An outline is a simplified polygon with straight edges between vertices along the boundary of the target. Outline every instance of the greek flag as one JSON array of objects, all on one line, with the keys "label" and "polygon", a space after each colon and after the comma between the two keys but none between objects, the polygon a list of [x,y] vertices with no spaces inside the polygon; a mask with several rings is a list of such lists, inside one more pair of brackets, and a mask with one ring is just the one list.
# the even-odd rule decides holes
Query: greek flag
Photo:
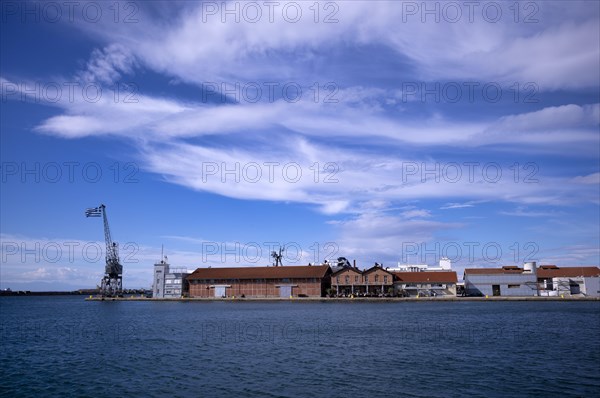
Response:
[{"label": "greek flag", "polygon": [[101,217],[102,213],[100,208],[98,207],[96,208],[90,208],[86,209],[85,213],[86,217]]}]

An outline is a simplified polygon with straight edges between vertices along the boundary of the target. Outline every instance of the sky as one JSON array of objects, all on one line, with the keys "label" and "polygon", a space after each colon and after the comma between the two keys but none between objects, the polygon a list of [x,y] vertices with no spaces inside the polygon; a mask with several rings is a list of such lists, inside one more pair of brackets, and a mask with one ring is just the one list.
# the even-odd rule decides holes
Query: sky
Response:
[{"label": "sky", "polygon": [[378,1],[39,2],[2,1],[0,12],[0,180],[0,288],[18,290],[64,290],[96,287],[105,268],[102,219],[84,217],[84,209],[105,204],[113,239],[119,243],[125,288],[150,288],[153,264],[165,254],[173,267],[263,266],[271,263],[270,251],[284,246],[283,266],[333,261],[342,255],[365,269],[377,262],[389,268],[402,264],[437,264],[441,257],[449,257],[460,278],[465,267],[496,267],[532,261],[563,266],[600,265],[600,5],[597,1],[447,2]]}]

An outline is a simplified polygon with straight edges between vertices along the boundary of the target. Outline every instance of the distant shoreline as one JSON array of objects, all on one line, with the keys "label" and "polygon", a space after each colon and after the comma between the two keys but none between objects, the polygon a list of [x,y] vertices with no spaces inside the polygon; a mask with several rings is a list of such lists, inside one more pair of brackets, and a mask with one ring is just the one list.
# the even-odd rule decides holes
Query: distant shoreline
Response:
[{"label": "distant shoreline", "polygon": [[90,293],[81,292],[77,291],[7,291],[0,292],[0,297],[7,296],[44,296],[65,295],[89,295]]},{"label": "distant shoreline", "polygon": [[364,297],[362,298],[326,298],[322,297],[306,298],[206,298],[156,298],[134,297],[111,298],[93,297],[87,297],[85,301],[123,301],[130,302],[134,301],[175,302],[432,302],[489,301],[600,301],[600,298],[590,297],[537,297],[533,296],[529,297],[500,297],[425,297],[419,298],[415,297],[393,298]]},{"label": "distant shoreline", "polygon": [[[32,296],[48,296],[71,295],[78,295],[82,296],[97,295],[99,291],[95,290],[89,290],[81,289],[83,290],[69,291],[12,291],[0,291],[0,297],[10,296],[11,297],[15,296],[19,297]],[[128,295],[135,294],[143,294],[140,292],[135,292],[132,288],[133,293],[127,293]]]},{"label": "distant shoreline", "polygon": [[1,291],[0,297],[56,296],[85,296],[85,301],[124,301],[128,302],[137,301],[164,302],[442,302],[469,301],[473,302],[486,301],[600,301],[599,297],[553,297],[525,296],[521,297],[513,296],[473,297],[363,297],[348,298],[306,297],[282,298],[273,297],[265,298],[212,298],[155,298],[141,297],[137,294],[124,297],[112,298],[103,298],[95,294],[90,294],[89,292],[71,291],[48,291],[44,292],[26,291],[15,291],[9,292]]}]

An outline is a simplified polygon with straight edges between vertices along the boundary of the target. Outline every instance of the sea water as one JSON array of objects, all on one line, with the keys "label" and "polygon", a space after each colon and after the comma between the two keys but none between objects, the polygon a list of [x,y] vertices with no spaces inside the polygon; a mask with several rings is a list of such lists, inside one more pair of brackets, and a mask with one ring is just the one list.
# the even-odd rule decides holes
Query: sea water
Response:
[{"label": "sea water", "polygon": [[301,397],[306,396],[359,397],[401,396],[408,397],[480,397],[538,396],[587,397],[600,396],[600,302],[553,301],[545,302],[338,302],[279,302],[237,301],[207,302],[121,301],[87,302],[80,296],[56,296],[52,297],[0,297],[0,393],[4,396],[146,396]]}]

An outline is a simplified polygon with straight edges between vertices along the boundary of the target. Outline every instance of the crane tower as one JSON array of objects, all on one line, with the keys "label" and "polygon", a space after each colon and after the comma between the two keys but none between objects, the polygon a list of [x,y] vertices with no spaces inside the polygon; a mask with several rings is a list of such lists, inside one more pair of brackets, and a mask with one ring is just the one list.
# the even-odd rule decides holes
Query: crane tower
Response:
[{"label": "crane tower", "polygon": [[101,293],[102,297],[115,297],[122,296],[122,275],[123,267],[120,263],[118,252],[118,244],[112,241],[106,211],[106,206],[102,203],[99,207],[86,209],[85,213],[86,217],[103,217],[106,249],[106,260],[105,273],[101,283]]}]

